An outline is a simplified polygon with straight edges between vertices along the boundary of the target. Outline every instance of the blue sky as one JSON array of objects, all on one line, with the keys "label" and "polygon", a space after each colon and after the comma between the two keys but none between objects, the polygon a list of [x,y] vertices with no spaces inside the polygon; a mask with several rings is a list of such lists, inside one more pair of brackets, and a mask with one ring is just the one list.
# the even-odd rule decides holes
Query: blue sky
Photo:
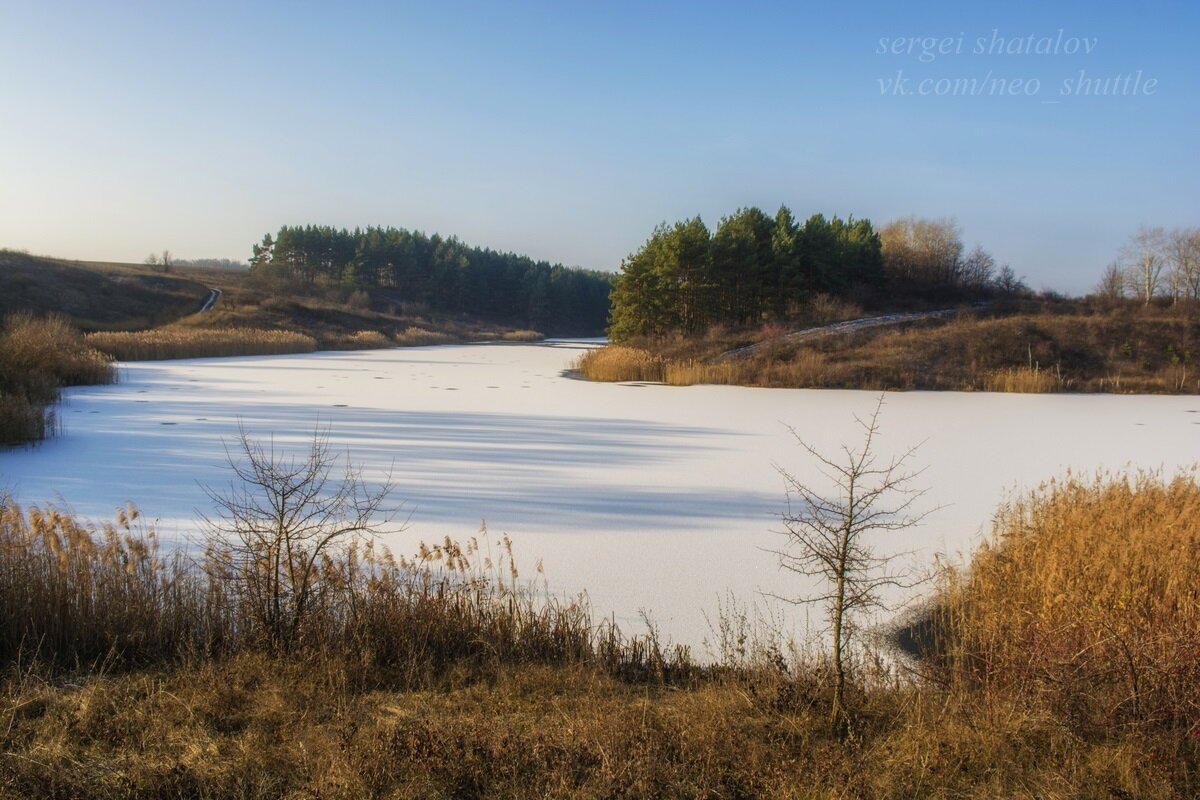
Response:
[{"label": "blue sky", "polygon": [[[0,245],[80,259],[135,260],[166,247],[179,256],[247,258],[251,243],[282,224],[393,225],[457,235],[470,242],[588,268],[615,270],[659,222],[699,214],[711,225],[741,205],[867,217],[878,223],[909,214],[956,217],[969,244],[980,243],[1038,287],[1084,292],[1137,225],[1200,225],[1200,5],[1192,2],[863,4],[741,3],[69,3],[0,1]],[[1082,96],[1073,89],[1082,71],[1087,79],[1130,78],[1126,83],[1092,84],[1105,95]],[[930,36],[951,52],[920,58]],[[985,46],[1005,51],[975,54],[981,36]]]}]

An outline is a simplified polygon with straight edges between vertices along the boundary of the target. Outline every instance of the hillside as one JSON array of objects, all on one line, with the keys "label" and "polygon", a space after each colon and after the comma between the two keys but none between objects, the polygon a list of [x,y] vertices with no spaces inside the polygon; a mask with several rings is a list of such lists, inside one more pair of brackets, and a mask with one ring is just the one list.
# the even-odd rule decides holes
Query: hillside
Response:
[{"label": "hillside", "polygon": [[1200,348],[1200,310],[1190,304],[1146,306],[1136,301],[1097,303],[1086,301],[1009,301],[985,308],[965,308],[955,312],[870,317],[848,306],[834,318],[771,324],[729,331],[717,327],[704,336],[641,337],[587,354],[578,366],[584,377],[605,381],[656,380],[678,385],[707,383],[790,388],[1049,392],[1198,393],[1200,386],[1194,363]]},{"label": "hillside", "polygon": [[[505,318],[493,309],[470,311],[440,309],[414,300],[404,287],[351,287],[343,285],[306,285],[242,271],[189,266],[172,266],[166,273],[158,266],[108,262],[71,261],[7,250],[0,251],[0,320],[20,311],[39,316],[60,314],[81,331],[92,333],[91,344],[121,359],[148,357],[137,353],[155,352],[154,357],[187,357],[371,347],[485,339],[536,339],[547,333],[598,334],[602,313],[572,323],[560,317],[551,329],[532,330],[522,324],[527,315],[518,311]],[[201,311],[214,288],[221,293],[213,308]],[[149,349],[141,345],[149,338],[157,342]],[[172,342],[166,350],[156,343]]]},{"label": "hillside", "polygon": [[63,314],[77,327],[85,331],[147,328],[167,323],[198,310],[210,293],[205,284],[191,276],[161,273],[149,266],[119,263],[71,261],[31,255],[9,250],[0,250],[0,318],[19,311],[28,311],[37,315],[55,312]]}]

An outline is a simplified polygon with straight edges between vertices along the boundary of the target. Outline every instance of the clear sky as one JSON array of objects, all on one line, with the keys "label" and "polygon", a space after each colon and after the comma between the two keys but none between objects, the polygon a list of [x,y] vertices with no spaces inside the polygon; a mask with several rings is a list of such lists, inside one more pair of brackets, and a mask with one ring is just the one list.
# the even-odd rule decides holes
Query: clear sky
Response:
[{"label": "clear sky", "polygon": [[0,0],[0,245],[70,258],[136,261],[164,247],[181,257],[248,258],[251,243],[282,224],[391,225],[455,235],[469,242],[574,265],[614,271],[659,222],[700,214],[710,226],[741,205],[867,217],[878,223],[909,214],[956,217],[969,244],[981,243],[1035,286],[1084,292],[1138,225],[1200,226],[1200,3],[1175,2],[833,3],[570,2],[276,3],[77,2]]}]

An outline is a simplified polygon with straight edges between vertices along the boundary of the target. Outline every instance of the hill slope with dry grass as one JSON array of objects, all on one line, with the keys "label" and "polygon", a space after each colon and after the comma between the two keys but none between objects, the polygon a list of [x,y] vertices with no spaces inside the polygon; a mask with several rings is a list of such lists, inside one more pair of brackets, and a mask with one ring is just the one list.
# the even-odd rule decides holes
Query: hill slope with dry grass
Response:
[{"label": "hill slope with dry grass", "polygon": [[[965,309],[956,315],[857,329],[851,326],[836,335],[803,337],[778,324],[743,332],[716,331],[699,338],[642,339],[585,354],[576,366],[584,377],[600,380],[656,380],[675,385],[706,383],[795,388],[1049,392],[1200,393],[1200,310],[1193,305],[1147,307],[1137,303],[1097,306],[1077,301],[1065,303],[1019,303],[996,309]],[[740,357],[729,357],[734,349],[743,347]]]},{"label": "hill slope with dry grass", "polygon": [[85,331],[141,329],[167,323],[199,310],[210,294],[205,284],[191,277],[159,272],[148,266],[116,263],[76,262],[36,256],[0,249],[0,319],[10,314],[23,311],[42,316],[51,312],[61,314],[77,327]]}]

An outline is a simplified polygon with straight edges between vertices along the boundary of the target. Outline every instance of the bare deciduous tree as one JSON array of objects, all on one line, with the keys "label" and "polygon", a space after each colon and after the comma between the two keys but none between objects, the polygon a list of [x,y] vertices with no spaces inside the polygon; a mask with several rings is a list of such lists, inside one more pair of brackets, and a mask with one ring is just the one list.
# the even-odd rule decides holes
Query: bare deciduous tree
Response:
[{"label": "bare deciduous tree", "polygon": [[1126,276],[1119,263],[1113,262],[1107,266],[1095,290],[1096,295],[1107,300],[1119,300],[1125,296],[1127,283]]},{"label": "bare deciduous tree", "polygon": [[1166,262],[1164,255],[1164,245],[1165,235],[1162,228],[1153,228],[1142,226],[1132,237],[1122,252],[1122,260],[1125,264],[1128,283],[1135,293],[1147,306],[1162,287]]},{"label": "bare deciduous tree", "polygon": [[1171,272],[1171,281],[1176,293],[1176,297],[1192,300],[1200,300],[1200,227],[1173,229],[1166,237],[1165,253]]},{"label": "bare deciduous tree", "polygon": [[324,562],[358,538],[375,536],[394,515],[383,506],[390,492],[390,476],[377,491],[368,490],[359,472],[347,462],[341,480],[330,480],[337,460],[330,448],[327,430],[315,430],[307,453],[301,458],[277,452],[273,439],[267,444],[251,440],[240,427],[236,451],[226,455],[236,477],[224,490],[205,489],[217,507],[217,517],[204,517],[218,562],[236,582],[240,596],[270,647],[287,651],[299,638],[310,611],[319,604],[326,589]]},{"label": "bare deciduous tree", "polygon": [[881,595],[887,587],[909,588],[917,584],[905,570],[893,568],[896,556],[877,556],[870,540],[875,534],[903,531],[921,523],[935,509],[921,510],[914,508],[927,491],[912,486],[921,472],[908,469],[916,447],[885,461],[876,453],[884,398],[880,397],[872,415],[865,420],[854,415],[865,436],[858,450],[843,445],[841,454],[831,457],[818,452],[793,429],[788,428],[804,450],[817,461],[821,473],[829,480],[831,493],[815,488],[781,467],[777,467],[786,482],[789,509],[782,517],[787,544],[777,552],[781,567],[801,575],[820,579],[824,588],[816,595],[785,600],[823,605],[828,614],[833,643],[834,692],[830,712],[830,725],[835,734],[844,735],[850,721],[845,695],[848,653],[854,637],[856,618],[865,611],[887,607]]},{"label": "bare deciduous tree", "polygon": [[1013,297],[1030,294],[1030,291],[1023,278],[1017,275],[1010,265],[1006,264],[999,269],[994,278],[992,284],[997,291],[1004,295]]},{"label": "bare deciduous tree", "polygon": [[960,282],[964,247],[959,226],[954,219],[930,219],[911,216],[893,221],[881,229],[880,233],[886,269],[893,275],[918,282],[958,286]]},{"label": "bare deciduous tree", "polygon": [[978,290],[992,285],[995,279],[996,263],[995,258],[980,246],[976,245],[963,260],[961,268],[961,281],[964,286]]}]

